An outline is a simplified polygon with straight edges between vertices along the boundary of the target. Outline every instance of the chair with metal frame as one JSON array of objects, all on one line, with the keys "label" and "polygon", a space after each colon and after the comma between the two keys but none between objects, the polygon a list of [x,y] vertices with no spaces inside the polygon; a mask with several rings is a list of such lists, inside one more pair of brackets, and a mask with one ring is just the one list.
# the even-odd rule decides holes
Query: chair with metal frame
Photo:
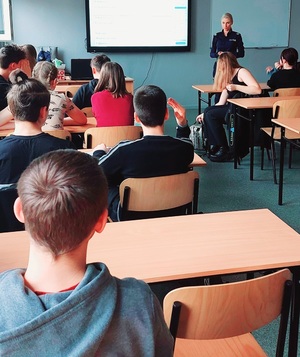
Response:
[{"label": "chair with metal frame", "polygon": [[116,145],[123,140],[134,140],[138,139],[142,137],[142,128],[139,126],[135,126],[120,126],[102,127],[90,128],[86,130],[84,136],[87,149],[93,148],[99,144],[104,143],[108,147],[112,147]]},{"label": "chair with metal frame", "polygon": [[[279,100],[273,104],[273,118],[300,118],[300,96],[299,99],[289,99]],[[262,127],[261,130],[266,134],[270,141],[271,149],[271,157],[272,161],[273,175],[274,183],[277,184],[276,169],[276,160],[275,141],[280,141],[281,136],[280,129],[273,124],[272,127]],[[285,136],[290,140],[300,140],[300,135],[291,131],[287,129],[285,132]],[[261,168],[263,171],[264,165],[264,146],[262,146],[261,151]],[[292,145],[290,145],[289,168],[291,167],[292,155]]]},{"label": "chair with metal frame", "polygon": [[170,216],[196,213],[198,205],[199,181],[199,174],[195,171],[189,171],[185,173],[166,176],[144,178],[129,178],[124,180],[121,184],[119,189],[120,195],[120,220],[128,220]]},{"label": "chair with metal frame", "polygon": [[268,356],[254,337],[251,332],[268,324],[280,316],[280,324],[278,333],[276,357],[283,356],[284,351],[290,307],[292,287],[291,273],[287,268],[271,274],[249,280],[217,285],[208,285],[178,288],[168,293],[164,299],[163,306],[165,319],[174,338],[174,357],[213,356]]}]

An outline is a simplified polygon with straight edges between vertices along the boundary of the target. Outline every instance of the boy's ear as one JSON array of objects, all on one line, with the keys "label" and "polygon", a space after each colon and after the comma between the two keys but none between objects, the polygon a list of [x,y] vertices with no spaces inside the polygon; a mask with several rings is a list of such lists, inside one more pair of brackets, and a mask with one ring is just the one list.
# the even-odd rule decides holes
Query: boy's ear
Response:
[{"label": "boy's ear", "polygon": [[167,107],[166,110],[164,119],[165,121],[169,119],[169,111]]},{"label": "boy's ear", "polygon": [[24,223],[25,219],[24,221],[24,216],[23,212],[22,205],[20,198],[19,197],[15,200],[13,208],[14,209],[14,213],[17,219],[22,223]]},{"label": "boy's ear", "polygon": [[40,118],[44,121],[45,121],[48,115],[48,107],[45,106],[41,108],[40,111]]},{"label": "boy's ear", "polygon": [[95,230],[97,233],[101,233],[104,229],[107,222],[108,215],[108,211],[106,208],[101,215],[99,217],[97,222],[95,226]]},{"label": "boy's ear", "polygon": [[135,111],[134,114],[134,118],[135,122],[140,123],[142,122],[140,120],[136,113]]}]

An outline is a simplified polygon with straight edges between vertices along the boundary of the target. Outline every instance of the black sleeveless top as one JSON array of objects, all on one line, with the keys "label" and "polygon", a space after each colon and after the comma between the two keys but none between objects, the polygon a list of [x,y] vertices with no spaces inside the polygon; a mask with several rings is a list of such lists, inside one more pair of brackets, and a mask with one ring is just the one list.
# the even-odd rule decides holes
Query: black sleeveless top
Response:
[{"label": "black sleeveless top", "polygon": [[[240,70],[243,67],[240,67],[232,79],[232,84],[239,85],[247,86],[246,85],[244,82],[240,82],[238,79],[238,74]],[[232,98],[236,96],[237,96],[238,93],[242,93],[238,91],[233,91],[229,92],[228,90],[229,97],[227,98]]]}]

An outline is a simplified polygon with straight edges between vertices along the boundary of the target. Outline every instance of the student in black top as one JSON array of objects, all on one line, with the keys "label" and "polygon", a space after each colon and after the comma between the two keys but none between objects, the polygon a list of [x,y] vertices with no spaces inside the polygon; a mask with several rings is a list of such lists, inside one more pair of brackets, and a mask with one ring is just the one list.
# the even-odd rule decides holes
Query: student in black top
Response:
[{"label": "student in black top", "polygon": [[94,93],[94,90],[98,82],[99,77],[101,68],[104,63],[109,62],[110,62],[110,58],[104,54],[100,54],[102,55],[97,55],[91,59],[90,65],[91,67],[92,73],[94,78],[88,83],[81,86],[76,93],[73,98],[73,103],[80,109],[82,109],[86,107],[90,107],[92,106],[91,101],[91,97]]},{"label": "student in black top", "polygon": [[261,93],[261,89],[259,84],[253,76],[247,69],[240,66],[235,56],[229,52],[224,52],[219,57],[217,63],[217,69],[214,84],[214,88],[222,91],[219,102],[213,106],[207,107],[203,113],[197,116],[196,120],[200,122],[204,121],[204,127],[206,136],[211,147],[210,161],[220,162],[232,159],[229,150],[226,134],[223,126],[228,108],[227,99],[233,97],[240,92],[252,95],[257,95]]},{"label": "student in black top", "polygon": [[28,79],[26,75],[21,70],[17,69],[10,74],[10,79],[13,84],[7,95],[9,108],[15,120],[15,130],[13,134],[0,141],[0,184],[16,183],[24,170],[25,170],[32,160],[47,152],[60,149],[76,149],[72,141],[60,139],[42,132],[41,128],[47,118],[48,108],[50,100],[50,94],[47,88],[41,83],[34,79]]},{"label": "student in black top", "polygon": [[287,48],[282,51],[280,57],[279,63],[277,71],[273,73],[269,80],[268,79],[267,85],[274,90],[281,88],[291,88],[300,87],[300,72],[297,68],[298,54],[297,50],[293,48]]},{"label": "student in black top", "polygon": [[186,117],[184,108],[173,99],[168,99],[168,104],[173,108],[177,124],[177,138],[164,135],[164,121],[168,119],[167,98],[163,90],[156,86],[151,85],[147,85],[138,89],[134,96],[134,112],[135,121],[142,126],[144,137],[134,141],[123,141],[110,150],[103,144],[97,146],[94,151],[93,155],[99,159],[99,165],[101,165],[108,180],[109,188],[109,215],[111,219],[115,221],[119,220],[118,214],[119,198],[119,185],[124,179],[133,177],[137,178],[169,175],[187,172],[194,156],[194,148],[192,142],[188,139],[190,131]]}]

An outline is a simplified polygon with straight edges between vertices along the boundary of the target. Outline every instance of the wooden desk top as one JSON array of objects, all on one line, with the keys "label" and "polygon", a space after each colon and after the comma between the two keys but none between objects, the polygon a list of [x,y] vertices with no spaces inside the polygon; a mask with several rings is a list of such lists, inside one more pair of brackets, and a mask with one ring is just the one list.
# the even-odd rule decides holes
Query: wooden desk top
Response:
[{"label": "wooden desk top", "polygon": [[243,108],[248,109],[261,109],[272,108],[274,103],[281,100],[298,99],[300,100],[300,96],[281,96],[279,97],[265,97],[245,98],[236,98],[228,99],[227,101]]},{"label": "wooden desk top", "polygon": [[278,119],[272,119],[271,121],[278,125],[290,130],[298,134],[300,134],[300,118],[282,118]]},{"label": "wooden desk top", "polygon": [[[57,84],[58,86],[63,85],[80,85],[88,83],[91,80],[77,80],[67,79],[65,80],[59,80]],[[130,77],[125,77],[125,81],[127,82],[131,82],[135,80],[134,79]]]},{"label": "wooden desk top", "polygon": [[83,133],[89,128],[97,127],[96,126],[96,119],[93,117],[87,117],[87,124],[83,125],[66,125],[65,124],[64,129],[68,130],[71,133]]},{"label": "wooden desk top", "polygon": [[[112,274],[120,278],[132,276],[148,282],[156,282],[186,278],[243,272],[300,265],[300,235],[267,209],[204,214],[112,223],[108,223],[101,235],[96,233],[90,242],[88,250],[88,262],[102,261],[107,264]],[[18,267],[26,267],[28,252],[28,241],[26,232],[0,233],[0,271]]]},{"label": "wooden desk top", "polygon": [[[192,85],[192,89],[193,88],[203,93],[218,93],[222,91],[212,89],[213,88],[213,84],[206,84],[202,85],[201,84],[197,85]],[[262,90],[271,90],[271,88],[266,84],[268,83],[259,83],[261,87]]]}]

